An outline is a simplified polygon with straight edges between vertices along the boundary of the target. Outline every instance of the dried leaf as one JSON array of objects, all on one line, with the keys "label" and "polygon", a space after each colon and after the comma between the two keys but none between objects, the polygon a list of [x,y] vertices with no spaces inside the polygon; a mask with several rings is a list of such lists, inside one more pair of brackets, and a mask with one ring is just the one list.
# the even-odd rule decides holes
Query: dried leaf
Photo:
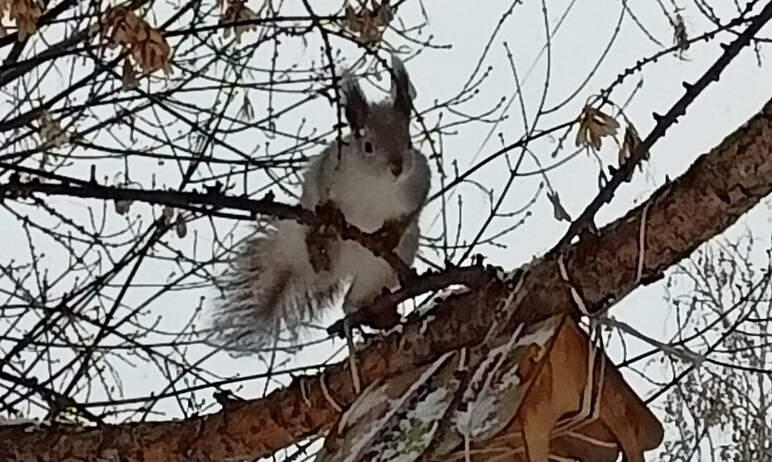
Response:
[{"label": "dried leaf", "polygon": [[[17,40],[20,42],[26,40],[26,38],[35,32],[37,28],[37,22],[42,14],[42,4],[37,0],[10,0],[9,16],[16,22],[18,30]],[[2,15],[4,8],[0,8],[0,18]]]},{"label": "dried leaf", "polygon": [[360,32],[360,24],[358,16],[355,10],[352,6],[347,4],[345,7],[345,14],[346,18],[344,22],[345,26],[350,30],[354,32]]},{"label": "dried leaf", "polygon": [[124,7],[118,7],[108,11],[104,16],[105,30],[109,31],[109,40],[111,47],[121,46],[128,47],[138,41],[138,31],[143,21],[136,17],[133,11],[128,10]]},{"label": "dried leaf", "polygon": [[393,18],[393,13],[389,5],[387,0],[377,8],[374,9],[377,11],[378,16],[377,20],[378,20],[379,25],[384,26],[388,25]]},{"label": "dried leaf", "polygon": [[38,120],[40,124],[39,130],[39,134],[44,144],[55,147],[61,147],[69,140],[69,136],[61,127],[59,121],[52,118],[51,114],[44,110],[40,115]]},{"label": "dried leaf", "polygon": [[[641,140],[639,135],[633,124],[627,124],[622,144],[619,151],[618,158],[618,167],[621,168],[639,148]],[[642,154],[641,160],[649,160],[649,155],[648,151]],[[632,172],[625,180],[629,182],[632,177]],[[640,171],[642,169],[641,161],[637,165]]]},{"label": "dried leaf", "polygon": [[[622,145],[619,152],[618,164],[620,167],[627,162],[630,157],[637,151],[641,143],[641,139],[634,125],[628,124],[625,131]],[[649,154],[647,150],[640,159],[644,160],[649,160]]]},{"label": "dried leaf", "polygon": [[379,42],[381,40],[383,31],[394,16],[387,0],[380,4],[376,1],[372,1],[370,7],[363,3],[358,10],[348,4],[345,7],[345,19],[343,23],[344,27],[356,34],[358,39],[361,43],[368,44]]},{"label": "dried leaf", "polygon": [[[259,14],[246,6],[244,0],[229,0],[228,5],[220,21],[221,26],[233,23],[256,20]],[[229,38],[232,28],[237,43],[240,43],[242,34],[247,31],[252,31],[256,30],[256,25],[243,24],[236,25],[231,28],[225,28],[223,32],[224,38]]]},{"label": "dried leaf", "polygon": [[615,136],[619,127],[619,123],[611,117],[599,110],[586,105],[580,117],[580,123],[575,143],[577,147],[585,146],[589,146],[596,151],[600,150],[602,142],[602,138],[606,136]]},{"label": "dried leaf", "polygon": [[170,47],[158,29],[151,28],[146,23],[142,30],[144,34],[140,34],[140,37],[146,33],[147,39],[143,40],[137,45],[132,45],[132,52],[134,57],[145,73],[151,73],[160,69],[167,75],[171,73],[171,69],[169,61],[170,51]]},{"label": "dried leaf", "polygon": [[109,31],[109,43],[111,47],[120,46],[131,53],[137,63],[144,73],[148,74],[160,69],[164,71],[167,75],[171,73],[171,68],[169,60],[171,49],[159,29],[151,27],[146,21],[137,17],[133,12],[121,6],[108,11],[104,17],[105,29]]}]

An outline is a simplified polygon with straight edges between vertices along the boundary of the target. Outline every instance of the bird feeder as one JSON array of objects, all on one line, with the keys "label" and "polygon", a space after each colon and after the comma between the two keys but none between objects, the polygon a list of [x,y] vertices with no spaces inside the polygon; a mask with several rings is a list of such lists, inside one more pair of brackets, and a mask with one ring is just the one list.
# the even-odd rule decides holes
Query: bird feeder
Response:
[{"label": "bird feeder", "polygon": [[448,352],[429,365],[371,384],[343,414],[331,429],[317,458],[317,462],[390,461],[462,461],[507,461],[540,462],[568,460],[614,462],[621,452],[628,462],[643,462],[645,451],[656,448],[663,439],[663,428],[657,419],[626,383],[603,352],[594,346],[587,334],[570,317],[559,315],[536,324],[520,327],[507,338],[499,338],[474,348]]}]

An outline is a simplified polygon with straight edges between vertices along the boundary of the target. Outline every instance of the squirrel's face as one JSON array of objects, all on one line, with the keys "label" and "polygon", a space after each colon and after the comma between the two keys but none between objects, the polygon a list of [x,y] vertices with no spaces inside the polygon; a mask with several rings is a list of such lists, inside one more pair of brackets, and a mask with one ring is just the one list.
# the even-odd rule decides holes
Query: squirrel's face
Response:
[{"label": "squirrel's face", "polygon": [[368,103],[364,94],[357,81],[350,75],[345,75],[342,84],[342,93],[345,99],[344,103],[345,115],[352,132],[349,142],[353,154],[362,161],[366,171],[376,176],[393,175],[396,180],[407,170],[405,163],[411,148],[409,132],[409,122],[412,105],[413,93],[404,65],[395,57],[392,61],[392,78],[391,99],[373,104]]},{"label": "squirrel's face", "polygon": [[395,179],[400,177],[406,169],[405,160],[411,148],[408,122],[400,113],[395,113],[388,102],[373,105],[369,107],[368,121],[363,128],[352,134],[350,141],[353,153],[360,158],[366,169],[370,173],[378,176],[393,175]]}]

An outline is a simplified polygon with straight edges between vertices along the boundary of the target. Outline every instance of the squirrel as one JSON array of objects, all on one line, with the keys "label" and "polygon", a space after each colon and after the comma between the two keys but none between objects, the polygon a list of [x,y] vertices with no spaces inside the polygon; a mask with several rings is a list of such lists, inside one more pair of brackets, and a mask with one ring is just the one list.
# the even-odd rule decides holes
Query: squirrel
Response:
[{"label": "squirrel", "polygon": [[[348,315],[368,305],[386,289],[394,289],[399,283],[398,276],[388,263],[354,240],[344,240],[334,234],[322,239],[322,249],[314,248],[319,240],[313,229],[294,220],[276,219],[266,233],[249,238],[238,248],[234,264],[223,276],[222,294],[213,311],[212,328],[226,349],[250,351],[273,347],[284,342],[295,343],[308,325],[319,318],[320,311],[332,306],[346,279],[351,281],[343,301],[343,313]],[[341,101],[351,133],[331,144],[311,162],[304,174],[300,206],[314,211],[319,205],[332,204],[340,211],[347,222],[365,232],[375,232],[388,223],[401,222],[395,253],[407,266],[411,265],[418,249],[419,233],[418,219],[430,189],[431,175],[427,157],[412,147],[409,129],[411,108],[415,93],[404,65],[396,56],[392,56],[391,97],[376,103],[369,103],[356,79],[348,71],[343,73],[340,87]]]}]

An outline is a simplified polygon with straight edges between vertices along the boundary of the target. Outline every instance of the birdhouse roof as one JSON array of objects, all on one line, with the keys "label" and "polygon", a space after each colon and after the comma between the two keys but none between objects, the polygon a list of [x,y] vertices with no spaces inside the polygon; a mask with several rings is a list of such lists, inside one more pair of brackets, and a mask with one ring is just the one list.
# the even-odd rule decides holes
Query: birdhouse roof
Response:
[{"label": "birdhouse roof", "polygon": [[463,460],[472,454],[472,460],[492,460],[503,455],[509,460],[528,460],[527,453],[539,450],[526,436],[535,434],[545,443],[550,454],[596,461],[614,461],[621,450],[632,460],[644,451],[658,446],[662,439],[662,427],[653,414],[629,387],[604,353],[594,347],[586,333],[570,317],[559,315],[529,326],[522,326],[506,336],[487,340],[484,344],[443,354],[432,363],[370,385],[342,415],[330,431],[317,460],[323,462],[364,461]]}]

